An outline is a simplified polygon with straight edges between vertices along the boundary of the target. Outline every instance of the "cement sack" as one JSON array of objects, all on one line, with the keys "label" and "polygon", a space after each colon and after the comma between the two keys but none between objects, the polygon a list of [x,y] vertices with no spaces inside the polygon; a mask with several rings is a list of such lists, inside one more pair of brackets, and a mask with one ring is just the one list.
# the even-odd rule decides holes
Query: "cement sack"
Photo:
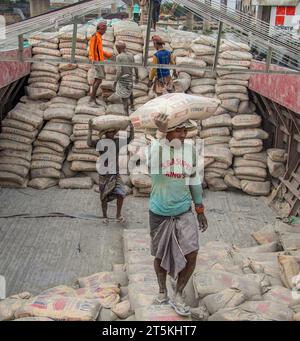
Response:
[{"label": "cement sack", "polygon": [[237,113],[240,101],[241,100],[237,99],[233,98],[234,99],[226,99],[222,101],[221,106],[227,110],[234,113]]},{"label": "cement sack", "polygon": [[214,85],[216,84],[216,80],[213,78],[196,78],[192,79],[191,83],[191,87],[194,87],[202,85]]},{"label": "cement sack", "polygon": [[203,139],[205,147],[206,146],[220,144],[228,144],[231,139],[231,136],[212,136]]},{"label": "cement sack", "polygon": [[19,309],[32,298],[31,294],[27,292],[12,296],[0,301],[0,321],[5,321],[14,320],[15,318],[15,312]]},{"label": "cement sack", "polygon": [[295,280],[296,276],[298,276],[300,272],[300,262],[297,262],[296,258],[292,256],[286,255],[278,255],[278,262],[280,269],[280,277],[286,288],[293,289],[295,286]]},{"label": "cement sack", "polygon": [[250,74],[248,73],[239,73],[236,71],[227,71],[223,70],[225,71],[218,71],[217,73],[220,79],[224,79],[222,80],[229,79],[244,80],[249,81],[250,77]]},{"label": "cement sack", "polygon": [[257,167],[265,169],[266,167],[266,165],[262,162],[258,161],[246,160],[244,158],[240,157],[236,157],[234,161],[234,167]]},{"label": "cement sack", "polygon": [[19,183],[15,182],[17,181],[13,181],[2,179],[0,177],[0,187],[3,188],[26,188],[28,183],[28,178],[23,179],[23,181]]},{"label": "cement sack", "polygon": [[28,79],[28,83],[29,85],[35,83],[43,83],[41,82],[48,83],[57,84],[57,80],[51,77],[44,76],[42,77],[38,77],[30,78]]},{"label": "cement sack", "polygon": [[239,114],[253,114],[255,112],[256,108],[255,104],[253,102],[247,101],[242,101],[239,106],[238,111]]},{"label": "cement sack", "polygon": [[246,301],[248,298],[246,294],[242,292],[242,290],[234,288],[227,288],[218,293],[206,296],[202,301],[207,308],[210,314],[213,314],[222,309],[227,308],[232,308],[238,306]]},{"label": "cement sack", "polygon": [[31,149],[27,152],[16,150],[4,150],[0,151],[0,157],[10,157],[23,159],[28,162],[32,161],[31,160]]},{"label": "cement sack", "polygon": [[[238,80],[229,79],[227,80],[218,79],[217,81],[217,85],[220,86],[231,86],[229,85],[239,86],[248,87],[248,81]],[[252,113],[251,111],[250,114]]]},{"label": "cement sack", "polygon": [[223,148],[217,148],[213,146],[207,146],[205,149],[205,157],[209,157],[214,158],[215,161],[222,162],[227,164],[230,166],[232,163],[232,154],[229,149]]},{"label": "cement sack", "polygon": [[106,112],[107,115],[125,115],[124,108],[124,106],[120,104],[110,104],[112,105],[108,105]]},{"label": "cement sack", "polygon": [[179,37],[173,37],[170,44],[173,49],[190,49],[192,42],[192,37],[184,37],[177,36]]},{"label": "cement sack", "polygon": [[[87,145],[87,141],[81,140],[83,141],[75,141],[74,144],[73,149],[74,147],[79,150],[82,149],[87,149],[91,148]],[[94,150],[95,152],[95,149]]]},{"label": "cement sack", "polygon": [[53,168],[61,171],[62,165],[63,164],[51,161],[41,161],[37,160],[39,161],[32,161],[31,164],[31,170],[36,169],[49,168]]},{"label": "cement sack", "polygon": [[30,180],[28,183],[28,187],[29,187],[40,190],[45,190],[45,189],[53,187],[57,185],[59,181],[58,179],[44,178],[37,178]]},{"label": "cement sack", "polygon": [[74,146],[73,145],[72,151],[73,153],[77,153],[81,154],[81,153],[94,155],[97,156],[99,156],[99,153],[93,148],[87,147],[83,148],[79,148],[79,149]]},{"label": "cement sack", "polygon": [[213,115],[217,108],[219,103],[217,100],[208,99],[203,97],[194,96],[183,94],[167,94],[154,99],[141,107],[130,116],[132,122],[135,128],[157,128],[154,122],[154,118],[160,113],[166,114],[169,118],[169,127],[173,127],[183,122],[189,118],[192,119],[204,119]]},{"label": "cement sack", "polygon": [[191,87],[191,92],[194,94],[198,94],[202,95],[210,93],[215,93],[215,86],[213,85],[201,85],[197,86]]},{"label": "cement sack", "polygon": [[299,233],[285,232],[279,232],[279,239],[282,246],[285,251],[295,251],[300,250],[300,235]]},{"label": "cement sack", "polygon": [[272,286],[263,296],[263,300],[271,301],[279,303],[288,306],[294,303],[295,301],[293,298],[291,290],[281,286]]},{"label": "cement sack", "polygon": [[263,182],[267,179],[261,177],[246,175],[236,175],[237,178],[241,180],[246,180],[254,182]]},{"label": "cement sack", "polygon": [[286,168],[285,164],[281,162],[275,162],[270,159],[270,157],[268,157],[267,160],[267,164],[270,175],[275,178],[279,178],[283,176],[285,174]]},{"label": "cement sack", "polygon": [[253,57],[252,58],[252,54],[248,52],[238,51],[225,51],[221,53],[220,54],[220,58],[226,59],[241,60],[247,60],[251,61]]},{"label": "cement sack", "polygon": [[74,115],[74,110],[69,108],[61,108],[63,109],[56,108],[52,108],[50,107],[45,111],[44,116],[45,120],[48,121],[54,119],[58,119],[56,118],[67,120],[72,120],[72,119]]},{"label": "cement sack", "polygon": [[51,99],[50,103],[53,104],[60,104],[58,103],[66,104],[74,106],[75,109],[77,102],[77,100],[75,99],[73,99],[65,97],[56,96],[55,98]]},{"label": "cement sack", "polygon": [[77,161],[73,161],[72,164],[71,169],[72,171],[81,172],[95,172],[96,170],[96,163],[94,162]]},{"label": "cement sack", "polygon": [[19,151],[28,152],[32,150],[32,146],[28,144],[21,143],[9,140],[1,140],[0,138],[0,150],[10,149],[15,151]]},{"label": "cement sack", "polygon": [[90,86],[87,84],[81,83],[83,82],[66,81],[63,78],[60,86],[64,88],[68,88],[69,87],[70,89],[79,90],[87,92],[90,90]]},{"label": "cement sack", "polygon": [[113,307],[112,308],[112,312],[113,312],[121,319],[125,319],[132,315],[133,315],[133,311],[132,311],[130,303],[128,300],[125,300],[117,304]]},{"label": "cement sack", "polygon": [[64,152],[59,152],[47,147],[38,146],[37,148],[36,145],[33,152],[33,156],[36,155],[46,155],[46,157],[51,155],[57,157],[65,159],[64,158]]},{"label": "cement sack", "polygon": [[272,242],[267,244],[256,246],[245,248],[239,248],[235,246],[234,247],[233,249],[240,252],[253,253],[257,254],[258,253],[262,253],[275,252],[279,251],[279,247],[278,242]]},{"label": "cement sack", "polygon": [[262,162],[266,164],[267,164],[267,154],[264,150],[263,152],[257,153],[246,154],[242,157],[246,160],[250,160]]},{"label": "cement sack", "polygon": [[93,129],[101,131],[105,130],[114,129],[126,130],[129,126],[130,120],[128,117],[112,115],[106,115],[106,116],[95,118],[92,123]]},{"label": "cement sack", "polygon": [[33,169],[30,171],[31,177],[32,179],[39,178],[50,178],[59,179],[61,174],[61,173],[59,170],[51,168],[44,168],[40,169]]},{"label": "cement sack", "polygon": [[[189,57],[177,57],[176,60],[176,65],[179,66],[193,66],[199,68],[204,68],[206,67],[206,63],[203,61],[198,59],[194,59]],[[190,70],[188,70],[188,73],[190,73]]]},{"label": "cement sack", "polygon": [[222,169],[225,170],[229,168],[229,165],[225,163],[221,162],[213,161],[215,162],[211,163],[209,167]]},{"label": "cement sack", "polygon": [[210,178],[209,179],[205,177],[205,179],[208,185],[210,190],[217,191],[224,191],[228,189],[227,185],[226,184],[222,178],[216,178],[218,177]]},{"label": "cement sack", "polygon": [[200,137],[204,139],[205,138],[211,137],[214,136],[230,136],[230,129],[226,127],[216,127],[218,128],[213,128],[205,129],[201,131],[200,132]]},{"label": "cement sack", "polygon": [[20,130],[25,132],[29,132],[33,133],[34,132],[36,128],[32,125],[28,123],[23,122],[18,120],[6,118],[2,121],[2,127],[8,127]]},{"label": "cement sack", "polygon": [[56,75],[60,74],[58,68],[59,67],[44,63],[32,63],[31,66],[31,71],[35,71],[48,72],[52,73]]},{"label": "cement sack", "polygon": [[134,99],[134,103],[135,107],[138,105],[148,104],[147,103],[154,97],[150,97],[150,95],[146,95],[148,96],[144,96]]},{"label": "cement sack", "polygon": [[[90,100],[90,96],[86,96],[82,98],[81,98],[77,101],[77,105],[88,105]],[[96,98],[96,100],[97,104],[101,107],[106,107],[106,104],[104,100],[100,98]]]},{"label": "cement sack", "polygon": [[212,46],[212,47],[216,46],[216,39],[212,37],[204,35],[201,35],[194,39],[192,43],[195,44],[200,44],[208,46]]},{"label": "cement sack", "polygon": [[[138,73],[139,79],[140,81],[144,80],[148,77],[149,73],[149,71],[145,68],[138,68]],[[135,63],[141,64],[143,60],[143,58],[141,54],[139,54],[134,56]]]},{"label": "cement sack", "polygon": [[256,128],[260,126],[262,121],[262,120],[261,116],[257,115],[236,115],[232,120],[233,127],[237,129],[248,128]]},{"label": "cement sack", "polygon": [[99,185],[99,174],[96,172],[84,172],[83,174],[88,177],[91,178],[94,184]]},{"label": "cement sack", "polygon": [[101,306],[99,302],[95,300],[74,297],[50,296],[36,296],[31,303],[26,304],[18,310],[15,314],[16,318],[29,317],[48,317],[60,321],[95,321],[100,311]]},{"label": "cement sack", "polygon": [[131,174],[130,177],[130,179],[133,185],[134,186],[138,188],[150,188],[151,186],[151,178],[149,175],[145,174]]},{"label": "cement sack", "polygon": [[[149,88],[148,88],[147,84],[140,82],[136,84],[134,84],[133,88],[137,90],[140,90],[144,92],[148,92]],[[179,74],[179,78],[186,79],[184,78],[190,79],[190,75],[189,75],[185,73],[181,73],[183,74]]]},{"label": "cement sack", "polygon": [[206,168],[206,172],[208,173],[212,172],[212,173],[220,175],[223,179],[224,178],[226,174],[233,172],[232,169],[224,169],[213,167],[212,165]]},{"label": "cement sack", "polygon": [[254,129],[242,129],[234,130],[233,132],[233,136],[236,140],[253,139],[260,139],[264,140],[268,139],[269,135],[268,133],[261,129],[257,128],[252,128]]},{"label": "cement sack", "polygon": [[1,133],[0,138],[0,140],[8,140],[29,145],[31,145],[34,140],[34,138],[28,138],[24,136],[13,134],[11,134]]},{"label": "cement sack", "polygon": [[57,33],[55,32],[40,32],[35,34],[31,36],[30,37],[29,41],[33,40],[40,41],[50,42],[54,44],[58,44],[59,43],[59,39]]},{"label": "cement sack", "polygon": [[257,196],[265,196],[269,195],[271,187],[271,185],[269,181],[263,182],[259,182],[243,180],[242,179],[241,184],[242,190],[246,193],[250,195]]},{"label": "cement sack", "polygon": [[214,55],[215,53],[215,49],[216,48],[205,45],[199,44],[192,44],[190,48],[195,54],[197,56],[201,56],[199,57],[206,55]]},{"label": "cement sack", "polygon": [[181,316],[177,314],[171,306],[167,305],[148,305],[150,306],[140,308],[135,310],[135,314],[137,322],[138,321],[187,321],[191,321],[191,317],[190,316],[186,317]]},{"label": "cement sack", "polygon": [[59,57],[61,56],[61,52],[57,49],[53,49],[40,46],[38,47],[37,48],[36,46],[32,48],[32,53],[35,55],[39,54],[52,56]]},{"label": "cement sack", "polygon": [[48,122],[43,129],[43,130],[50,131],[66,135],[66,136],[70,136],[72,133],[72,125],[68,124],[58,123]]},{"label": "cement sack", "polygon": [[39,135],[38,139],[42,141],[54,142],[60,145],[65,148],[70,144],[70,139],[67,135],[52,131],[44,129],[43,129],[41,133]]},{"label": "cement sack", "polygon": [[251,235],[258,244],[261,245],[273,242],[279,242],[279,237],[276,232],[273,224],[268,224],[263,228],[257,231],[252,233]]},{"label": "cement sack", "polygon": [[201,272],[194,273],[193,278],[194,287],[200,298],[204,297],[211,294],[215,294],[225,289],[230,288],[236,288],[242,290],[248,298],[260,300],[261,298],[261,288],[259,284],[255,281],[247,278],[243,276],[236,275],[228,272],[216,271],[211,271],[203,272],[199,271]]},{"label": "cement sack", "polygon": [[28,168],[30,168],[30,162],[22,158],[12,157],[4,156],[0,156],[0,164],[1,164],[19,165]]},{"label": "cement sack", "polygon": [[227,186],[227,187],[232,188],[241,189],[241,183],[239,179],[233,175],[229,174],[226,174],[224,178],[224,181]]},{"label": "cement sack", "polygon": [[263,148],[263,146],[259,146],[257,147],[242,147],[244,148],[232,147],[230,149],[231,153],[235,156],[242,156],[246,154],[257,153],[261,152]]},{"label": "cement sack", "polygon": [[189,50],[185,49],[174,49],[172,53],[173,53],[174,58],[181,57],[188,57],[190,53]]},{"label": "cement sack", "polygon": [[[76,48],[75,51],[75,55],[82,56],[88,56],[88,51],[86,50]],[[71,55],[72,51],[72,49],[70,48],[60,48],[60,51],[61,55]]]},{"label": "cement sack", "polygon": [[224,114],[222,115],[214,116],[209,118],[202,121],[202,126],[207,129],[207,128],[222,127],[231,127],[231,116],[228,114]]},{"label": "cement sack", "polygon": [[103,107],[94,108],[88,105],[80,104],[82,105],[77,105],[75,112],[76,114],[80,114],[96,116],[100,116],[105,115],[105,108]]},{"label": "cement sack", "polygon": [[86,95],[86,91],[77,89],[73,89],[65,86],[60,86],[59,92],[59,96],[66,97],[75,98],[73,99],[78,99],[85,96]]},{"label": "cement sack", "polygon": [[0,172],[9,172],[17,175],[23,178],[24,178],[27,176],[29,169],[28,167],[20,165],[10,164],[0,164]]},{"label": "cement sack", "polygon": [[222,101],[230,99],[237,99],[241,101],[245,101],[250,99],[249,98],[248,94],[242,93],[235,93],[229,92],[231,93],[223,93],[218,95],[218,99],[222,100]]},{"label": "cement sack", "polygon": [[147,92],[135,89],[133,89],[132,95],[134,99],[138,98],[139,97],[147,96],[148,94],[148,90]]},{"label": "cement sack", "polygon": [[[73,69],[64,71],[61,71],[60,74],[62,78],[69,76],[72,76],[82,78],[82,80],[87,80],[87,72],[84,70],[77,68]],[[77,67],[76,64],[75,66]]]},{"label": "cement sack", "polygon": [[286,306],[286,305],[271,301],[248,301],[235,308],[222,309],[210,317],[209,317],[208,321],[292,321],[294,312]]},{"label": "cement sack", "polygon": [[41,88],[54,91],[55,92],[57,92],[58,88],[58,84],[56,83],[50,83],[46,82],[46,79],[44,79],[43,82],[41,82],[31,83],[28,87],[32,88],[36,88],[40,89]]},{"label": "cement sack", "polygon": [[67,71],[68,72],[69,72],[77,69],[78,65],[77,64],[67,63],[62,63],[60,64],[59,64],[58,68],[61,73],[61,77],[63,77]]},{"label": "cement sack", "polygon": [[246,67],[249,68],[251,64],[251,61],[242,60],[226,59],[219,58],[218,60],[218,64],[222,67],[223,66],[228,66],[234,68],[238,66]]},{"label": "cement sack", "polygon": [[[19,109],[17,108],[13,109],[9,112],[7,117],[10,119],[13,119],[18,120],[31,125],[35,127],[35,128],[39,127],[42,123],[43,121],[43,117],[32,113],[32,108],[28,107],[27,109]],[[31,115],[28,115],[29,111],[31,111]]]},{"label": "cement sack", "polygon": [[50,99],[56,96],[56,91],[54,91],[50,89],[41,88],[25,87],[28,97],[34,100],[45,99]]},{"label": "cement sack", "polygon": [[[180,92],[184,92],[188,90],[191,84],[191,76],[189,74],[185,73],[184,74],[189,75],[189,79],[188,77],[180,78],[180,77],[173,82],[175,88],[175,92],[179,93]],[[182,74],[184,73],[182,72],[179,74]]]},{"label": "cement sack", "polygon": [[93,180],[89,177],[83,177],[77,178],[79,177],[75,178],[61,179],[59,182],[59,188],[64,189],[91,189],[93,186]]},{"label": "cement sack", "polygon": [[66,159],[65,162],[63,164],[62,168],[62,172],[65,178],[69,178],[76,177],[74,176],[78,173],[71,170],[71,162],[68,162]]},{"label": "cement sack", "polygon": [[[71,40],[70,42],[60,42],[59,47],[61,49],[71,49],[73,44]],[[87,50],[88,46],[86,43],[78,42],[76,42],[75,47],[76,45],[76,49]]]},{"label": "cement sack", "polygon": [[85,87],[87,85],[87,81],[86,78],[79,77],[75,75],[67,75],[62,77],[62,81],[65,83],[67,82],[71,82],[75,83],[76,82],[82,84],[84,84]]},{"label": "cement sack", "polygon": [[282,149],[270,148],[272,149],[268,149],[267,152],[268,157],[274,162],[279,162],[283,163],[286,162],[287,158],[286,150]]},{"label": "cement sack", "polygon": [[234,138],[232,138],[229,143],[230,148],[243,148],[254,147],[254,148],[263,146],[263,143],[261,139],[249,139],[237,140]]},{"label": "cement sack", "polygon": [[223,39],[220,47],[220,51],[244,51],[248,52],[251,50],[248,44],[242,43],[237,42]]},{"label": "cement sack", "polygon": [[215,87],[215,91],[217,95],[219,95],[225,93],[236,93],[247,94],[248,92],[248,91],[247,87],[238,85],[216,85]]},{"label": "cement sack", "polygon": [[99,155],[85,154],[82,153],[82,154],[70,152],[67,158],[67,161],[71,162],[74,161],[82,161],[97,162],[99,158]]},{"label": "cement sack", "polygon": [[38,133],[38,130],[34,130],[33,132],[29,132],[25,130],[18,129],[9,127],[4,127],[2,124],[2,130],[1,132],[5,135],[17,135],[25,137],[31,139],[29,140],[35,139]]}]

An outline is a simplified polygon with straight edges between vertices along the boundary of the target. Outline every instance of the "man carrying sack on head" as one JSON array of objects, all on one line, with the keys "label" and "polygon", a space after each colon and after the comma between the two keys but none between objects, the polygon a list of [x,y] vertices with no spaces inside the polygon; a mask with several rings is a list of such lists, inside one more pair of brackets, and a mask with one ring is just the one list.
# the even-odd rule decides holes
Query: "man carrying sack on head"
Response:
[{"label": "man carrying sack on head", "polygon": [[[149,206],[149,218],[151,242],[151,255],[155,257],[154,266],[159,286],[159,292],[154,303],[159,304],[170,303],[178,314],[184,316],[190,315],[190,308],[184,303],[183,291],[195,268],[199,246],[198,228],[204,233],[208,226],[202,201],[202,190],[199,166],[197,164],[196,149],[193,143],[185,142],[188,130],[196,126],[189,120],[168,130],[168,117],[161,113],[154,121],[163,139],[158,140],[154,139],[148,151],[148,162],[152,183],[152,188]],[[170,300],[167,292],[166,279],[167,274],[177,281],[173,299]],[[196,220],[192,210],[193,203],[197,219]]]},{"label": "man carrying sack on head", "polygon": [[[106,52],[103,49],[102,40],[102,36],[107,32],[107,26],[106,22],[100,22],[97,27],[97,31],[92,37],[90,41],[89,52],[89,57],[92,63],[101,61],[102,62],[110,58],[114,55],[112,53]],[[96,97],[98,89],[101,84],[103,79],[105,79],[105,71],[103,65],[94,65],[95,76],[95,80],[92,91],[89,103],[97,107]]]},{"label": "man carrying sack on head", "polygon": [[[170,73],[170,69],[161,69],[153,68],[150,73],[149,80],[149,87],[153,85],[153,89],[155,93],[159,96],[165,94],[169,92],[173,92],[173,81]],[[164,48],[165,43],[161,37],[155,34],[152,39],[154,46],[157,51],[153,57],[153,64],[175,65],[173,54],[171,52]],[[178,77],[175,69],[174,71],[174,77]]]}]

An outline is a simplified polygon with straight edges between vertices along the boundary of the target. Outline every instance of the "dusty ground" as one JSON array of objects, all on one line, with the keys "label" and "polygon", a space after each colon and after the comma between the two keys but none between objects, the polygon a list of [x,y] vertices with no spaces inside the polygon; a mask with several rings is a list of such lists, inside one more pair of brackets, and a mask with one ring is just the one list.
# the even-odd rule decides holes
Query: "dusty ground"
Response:
[{"label": "dusty ground", "polygon": [[[93,191],[79,190],[62,190],[53,188],[43,191],[28,189],[15,190],[9,189],[0,189],[0,274],[5,276],[7,283],[7,295],[13,294],[26,290],[35,294],[44,289],[60,284],[70,285],[78,277],[101,271],[111,271],[112,263],[123,263],[122,236],[123,227],[113,221],[107,226],[103,225],[100,217],[99,195]],[[209,229],[206,233],[201,235],[201,245],[210,240],[222,240],[243,246],[255,244],[249,234],[275,219],[275,213],[267,207],[263,198],[254,198],[239,193],[221,192],[216,193],[208,191],[205,194],[205,202],[209,224]],[[124,213],[128,221],[126,228],[148,228],[148,215],[147,210],[148,198],[135,198],[131,196],[127,198]],[[58,212],[78,217],[77,218],[55,217],[34,217],[46,215],[54,212]],[[109,212],[113,218],[115,205],[111,204]],[[20,214],[27,215],[27,217],[6,217]]]}]

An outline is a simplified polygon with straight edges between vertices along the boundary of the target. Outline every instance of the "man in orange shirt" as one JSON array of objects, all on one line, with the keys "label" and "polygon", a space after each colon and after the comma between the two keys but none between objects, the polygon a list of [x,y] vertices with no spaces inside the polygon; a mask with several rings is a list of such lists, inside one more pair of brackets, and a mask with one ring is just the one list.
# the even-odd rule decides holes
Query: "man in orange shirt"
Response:
[{"label": "man in orange shirt", "polygon": [[[107,25],[106,22],[100,22],[97,27],[97,31],[92,37],[90,41],[89,52],[89,57],[92,62],[96,62],[103,61],[112,57],[112,54],[103,50],[102,41],[102,37],[105,33],[107,29]],[[96,97],[97,91],[102,82],[103,79],[105,79],[105,71],[103,65],[94,65],[95,75],[95,80],[92,91],[90,100],[89,102],[97,105],[96,101]]]}]

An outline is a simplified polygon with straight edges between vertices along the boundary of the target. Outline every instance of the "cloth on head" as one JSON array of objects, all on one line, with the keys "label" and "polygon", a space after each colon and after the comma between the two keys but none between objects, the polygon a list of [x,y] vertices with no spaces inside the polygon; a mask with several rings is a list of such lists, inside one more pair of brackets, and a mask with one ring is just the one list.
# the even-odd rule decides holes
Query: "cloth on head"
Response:
[{"label": "cloth on head", "polygon": [[123,41],[117,41],[115,45],[117,47],[115,48],[125,49],[126,47],[126,43]]},{"label": "cloth on head", "polygon": [[97,29],[99,29],[107,27],[107,23],[104,21],[100,22],[97,26]]},{"label": "cloth on head", "polygon": [[181,124],[178,125],[174,127],[169,128],[168,131],[169,132],[173,131],[177,129],[185,128],[185,129],[189,130],[197,128],[197,123],[194,121],[189,119],[189,120],[186,121]]},{"label": "cloth on head", "polygon": [[170,217],[157,215],[150,211],[149,221],[150,223],[151,247],[151,255],[158,259],[161,259],[161,267],[167,271],[167,272],[172,278],[177,279],[179,274],[186,266],[187,261],[185,256],[191,253],[199,250],[199,238],[198,229],[195,217],[192,211],[191,210],[178,216]]},{"label": "cloth on head", "polygon": [[163,45],[165,44],[164,40],[158,35],[154,35],[152,38],[152,41],[157,43]]}]

